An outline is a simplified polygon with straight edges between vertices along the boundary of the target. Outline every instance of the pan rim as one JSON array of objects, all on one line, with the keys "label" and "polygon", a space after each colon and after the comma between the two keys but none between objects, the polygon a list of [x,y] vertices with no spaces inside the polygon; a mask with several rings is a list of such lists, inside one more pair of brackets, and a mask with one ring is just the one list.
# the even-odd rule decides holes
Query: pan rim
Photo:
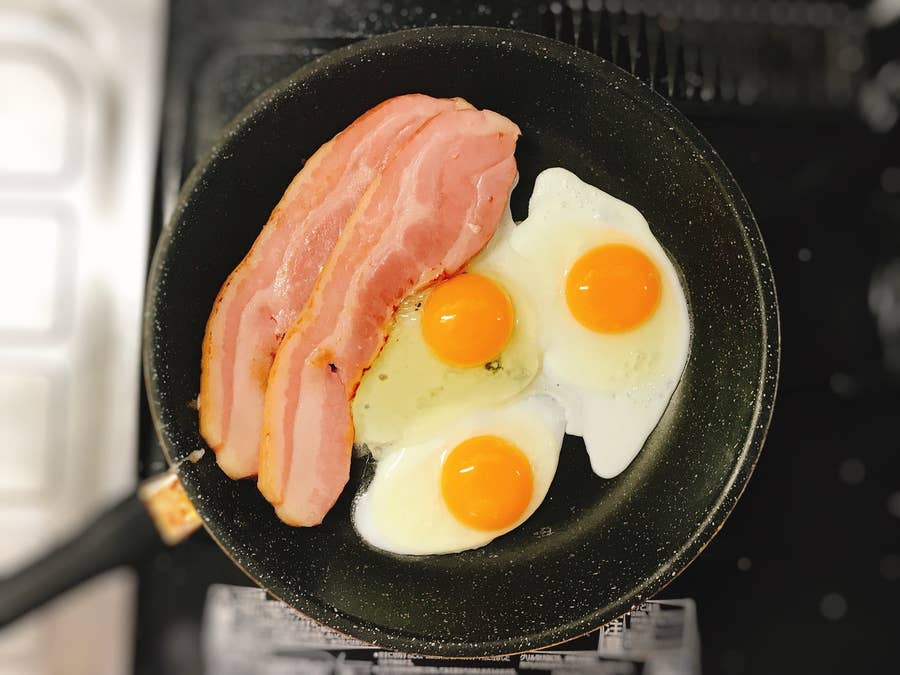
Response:
[{"label": "pan rim", "polygon": [[[477,642],[455,642],[430,636],[430,640],[393,630],[389,633],[374,624],[360,625],[359,620],[306,595],[303,606],[277,598],[294,610],[344,634],[377,646],[439,657],[469,657],[507,655],[553,646],[593,631],[660,592],[700,554],[720,530],[743,493],[756,466],[771,421],[780,370],[780,321],[774,276],[759,228],[741,189],[712,146],[683,114],[665,99],[616,66],[595,55],[550,38],[511,29],[474,26],[443,26],[397,31],[356,42],[330,52],[305,65],[258,96],[221,132],[216,143],[197,161],[180,190],[175,208],[163,227],[152,258],[145,301],[143,336],[143,375],[153,424],[168,463],[177,471],[177,463],[162,420],[163,406],[155,386],[155,356],[152,348],[156,314],[157,290],[179,218],[208,168],[223,154],[228,138],[310,76],[358,55],[421,40],[443,39],[457,41],[507,41],[512,49],[533,52],[537,49],[565,53],[571,67],[592,71],[601,69],[605,78],[619,83],[618,94],[632,98],[648,112],[670,122],[671,130],[697,150],[697,160],[705,163],[738,220],[747,252],[751,255],[758,294],[762,348],[752,421],[731,473],[724,481],[722,490],[691,537],[657,571],[629,594],[574,621],[519,637]],[[240,563],[203,518],[203,526],[216,543],[253,582],[278,598],[266,583]]]}]

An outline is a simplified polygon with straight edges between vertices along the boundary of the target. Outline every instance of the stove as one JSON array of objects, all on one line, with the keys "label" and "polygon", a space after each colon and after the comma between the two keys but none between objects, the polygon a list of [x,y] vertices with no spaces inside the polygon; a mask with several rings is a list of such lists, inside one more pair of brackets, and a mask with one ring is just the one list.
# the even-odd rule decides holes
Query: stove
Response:
[{"label": "stove", "polygon": [[[900,207],[900,35],[897,3],[765,2],[716,1],[669,3],[645,1],[522,3],[325,1],[294,4],[272,0],[175,0],[170,9],[164,107],[153,223],[157,231],[172,209],[181,182],[224,124],[258,93],[313,58],[366,36],[412,26],[471,24],[510,27],[551,36],[610,58],[673,100],[711,141],[741,185],[759,221],[772,261],[781,304],[783,355],[780,391],[768,440],[749,487],[722,531],[696,561],[660,595],[664,598],[691,598],[696,602],[704,670],[709,673],[885,672],[900,660],[897,611],[900,594]],[[221,584],[250,584],[203,532],[179,547],[161,554],[139,570],[136,673],[197,673],[202,669],[198,648],[208,588]],[[144,402],[142,406],[141,476],[160,471],[164,464]]]}]

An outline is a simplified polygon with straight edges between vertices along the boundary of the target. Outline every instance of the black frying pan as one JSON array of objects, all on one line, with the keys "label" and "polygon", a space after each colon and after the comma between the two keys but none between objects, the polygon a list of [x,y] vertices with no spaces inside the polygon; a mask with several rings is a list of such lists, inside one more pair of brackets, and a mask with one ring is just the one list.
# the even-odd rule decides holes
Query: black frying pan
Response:
[{"label": "black frying pan", "polygon": [[[707,545],[739,498],[758,457],[772,410],[779,360],[779,328],[774,284],[759,231],[740,189],[708,143],[672,106],[628,74],[590,54],[535,35],[487,28],[432,28],[382,36],[327,54],[258,98],[225,130],[216,146],[194,169],[157,247],[150,276],[146,310],[144,355],[148,396],[162,445],[210,534],[252,580],[300,612],[353,636],[387,647],[427,654],[478,656],[516,652],[557,643],[598,627],[658,592]],[[682,270],[692,314],[693,342],[687,369],[663,418],[630,468],[611,481],[593,475],[580,439],[567,437],[555,479],[543,505],[525,524],[481,549],[444,556],[402,557],[373,550],[360,540],[349,523],[350,505],[363,466],[355,465],[350,484],[321,527],[300,529],[283,526],[251,481],[232,482],[218,469],[210,451],[197,463],[181,461],[203,445],[191,401],[197,396],[201,342],[208,313],[221,283],[247,250],[289,181],[315,149],[364,111],[388,97],[409,92],[461,97],[511,117],[524,131],[517,150],[520,180],[512,202],[514,217],[522,219],[535,176],[544,168],[560,165],[639,208]],[[4,621],[102,567],[135,558],[153,538],[142,510],[130,501],[93,528],[89,547],[83,538],[69,545],[67,564],[52,557],[0,587],[0,619]]]}]

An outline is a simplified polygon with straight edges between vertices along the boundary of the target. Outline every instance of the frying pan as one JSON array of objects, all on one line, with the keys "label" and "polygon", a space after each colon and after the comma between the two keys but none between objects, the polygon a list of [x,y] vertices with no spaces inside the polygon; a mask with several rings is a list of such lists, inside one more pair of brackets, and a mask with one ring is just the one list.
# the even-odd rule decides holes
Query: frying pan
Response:
[{"label": "frying pan", "polygon": [[[161,444],[173,469],[168,487],[190,499],[196,512],[182,499],[181,516],[197,516],[223,550],[250,578],[289,606],[344,633],[389,648],[432,655],[479,656],[512,653],[551,645],[590,631],[658,592],[708,544],[740,497],[759,455],[774,404],[779,358],[779,331],[776,295],[767,255],[753,216],[735,181],[709,144],[679,112],[636,79],[595,55],[534,35],[493,28],[446,27],[412,30],[381,36],[327,54],[261,95],[223,132],[217,144],[190,174],[154,254],[146,303],[144,357],[147,393]],[[411,92],[461,97],[510,117],[523,129],[517,152],[520,180],[511,200],[514,217],[522,219],[536,175],[546,167],[561,166],[640,209],[682,273],[692,317],[692,346],[685,372],[661,421],[634,462],[616,479],[604,480],[592,474],[581,439],[567,436],[554,482],[544,503],[525,524],[482,548],[452,555],[403,557],[371,549],[356,534],[349,521],[352,497],[365,472],[364,461],[353,464],[350,485],[319,528],[290,528],[279,521],[252,481],[229,481],[208,451],[195,462],[204,447],[192,402],[198,393],[200,350],[206,319],[221,283],[246,252],[287,184],[315,149],[367,109],[389,97]],[[160,543],[142,502],[133,496],[103,516],[84,534],[0,586],[0,621],[6,622],[101,569],[141,557]]]}]

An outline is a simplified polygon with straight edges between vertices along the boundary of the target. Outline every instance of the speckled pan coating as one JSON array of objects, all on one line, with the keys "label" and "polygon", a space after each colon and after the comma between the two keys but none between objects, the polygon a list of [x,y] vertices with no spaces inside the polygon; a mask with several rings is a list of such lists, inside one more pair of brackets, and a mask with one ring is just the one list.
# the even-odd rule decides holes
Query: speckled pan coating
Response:
[{"label": "speckled pan coating", "polygon": [[211,452],[198,463],[181,463],[178,473],[212,536],[251,578],[297,610],[343,632],[386,647],[427,654],[475,656],[517,652],[553,644],[589,631],[655,594],[701,551],[721,526],[743,489],[758,458],[772,410],[778,372],[779,332],[775,288],[763,242],[745,198],[712,148],[683,115],[632,77],[596,56],[538,36],[498,29],[434,28],[385,35],[326,55],[259,97],[223,133],[219,142],[192,172],[155,253],[146,308],[145,367],[149,397],[163,447],[173,463],[204,446],[191,402],[198,394],[200,348],[205,322],[221,282],[242,257],[302,160],[359,114],[389,96],[410,92],[465,97],[477,106],[505,113],[523,128],[517,154],[521,176],[513,202],[514,215],[521,219],[537,172],[558,164],[639,208],[683,272],[692,311],[693,343],[687,370],[664,417],[635,462],[614,481],[593,476],[580,439],[567,437],[557,475],[545,503],[525,525],[479,550],[446,556],[400,557],[369,549],[356,535],[349,521],[351,499],[366,467],[356,462],[349,487],[321,527],[297,530],[280,524],[252,481],[232,482],[218,470]]}]

